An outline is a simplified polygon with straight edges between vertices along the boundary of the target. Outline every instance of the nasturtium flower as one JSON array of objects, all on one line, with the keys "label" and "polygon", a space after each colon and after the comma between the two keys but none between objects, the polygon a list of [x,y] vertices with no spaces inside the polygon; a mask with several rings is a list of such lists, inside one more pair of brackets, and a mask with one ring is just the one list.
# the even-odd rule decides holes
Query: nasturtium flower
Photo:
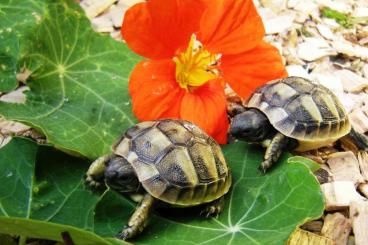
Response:
[{"label": "nasturtium flower", "polygon": [[262,21],[251,0],[151,0],[134,5],[126,12],[122,26],[121,32],[128,46],[134,51],[147,59],[138,63],[132,72],[129,83],[129,91],[132,98],[133,112],[139,120],[150,120],[162,118],[179,118],[191,121],[202,128],[220,143],[226,143],[228,124],[226,109],[226,100],[224,89],[226,82],[241,97],[246,98],[259,86],[270,80],[287,76],[286,72],[277,49],[263,40],[265,32]]}]

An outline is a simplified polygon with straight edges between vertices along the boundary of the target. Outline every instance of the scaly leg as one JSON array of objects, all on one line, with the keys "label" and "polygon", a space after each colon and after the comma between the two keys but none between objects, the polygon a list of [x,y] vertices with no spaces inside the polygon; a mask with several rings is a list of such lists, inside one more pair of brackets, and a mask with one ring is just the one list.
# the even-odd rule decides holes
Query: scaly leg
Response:
[{"label": "scaly leg", "polygon": [[224,196],[223,196],[219,198],[206,205],[206,207],[201,211],[201,215],[205,216],[207,218],[212,217],[216,217],[221,213],[224,208]]},{"label": "scaly leg", "polygon": [[146,193],[143,198],[143,199],[136,209],[135,211],[129,220],[128,225],[124,227],[124,229],[119,233],[118,233],[116,237],[120,239],[125,240],[133,237],[142,232],[147,223],[151,210],[152,212],[153,205],[155,202],[155,198],[150,195],[151,194]]},{"label": "scaly leg", "polygon": [[263,173],[266,173],[267,169],[269,169],[279,158],[282,153],[282,152],[287,146],[289,142],[289,138],[278,132],[272,139],[268,146],[267,147],[264,157],[264,159],[259,168]]}]

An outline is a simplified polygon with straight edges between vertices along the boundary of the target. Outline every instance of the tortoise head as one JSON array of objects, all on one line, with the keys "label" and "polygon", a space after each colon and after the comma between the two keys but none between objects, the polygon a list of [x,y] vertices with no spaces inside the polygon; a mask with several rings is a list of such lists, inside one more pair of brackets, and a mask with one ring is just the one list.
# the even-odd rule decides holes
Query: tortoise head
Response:
[{"label": "tortoise head", "polygon": [[244,140],[250,142],[261,142],[267,138],[268,134],[272,128],[271,124],[267,118],[262,112],[257,109],[247,109],[246,111],[236,115],[233,119],[230,129],[230,133],[236,138],[240,140]]},{"label": "tortoise head", "polygon": [[114,190],[120,193],[125,194],[137,193],[141,185],[133,168],[129,162],[125,158],[117,156],[113,156],[107,164],[105,172],[105,178],[107,185],[111,187]]}]

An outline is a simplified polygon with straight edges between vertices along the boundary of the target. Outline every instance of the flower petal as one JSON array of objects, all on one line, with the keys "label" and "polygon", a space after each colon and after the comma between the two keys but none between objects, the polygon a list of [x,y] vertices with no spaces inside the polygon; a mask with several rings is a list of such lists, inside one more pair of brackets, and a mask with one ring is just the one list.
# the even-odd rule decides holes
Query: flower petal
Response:
[{"label": "flower petal", "polygon": [[222,0],[210,1],[208,0],[208,7],[201,18],[200,29],[198,36],[198,38],[210,52],[224,54],[235,54],[247,51],[255,47],[262,39],[265,33],[263,24],[261,18],[258,14],[252,0]]},{"label": "flower petal", "polygon": [[223,114],[218,121],[217,125],[217,129],[213,132],[211,136],[220,144],[226,144],[227,142],[227,135],[229,126],[229,122],[226,111],[224,111]]},{"label": "flower petal", "polygon": [[226,100],[224,92],[224,88],[219,80],[212,80],[190,92],[184,94],[181,104],[180,116],[181,118],[192,122],[200,127],[222,144],[226,144],[226,135],[229,123],[228,122],[226,112]]},{"label": "flower petal", "polygon": [[125,15],[121,31],[124,39],[132,50],[141,55],[153,59],[172,58],[178,49],[185,49],[190,39],[191,35],[199,29],[199,21],[205,6],[202,1],[182,0],[150,0],[150,1],[137,4],[128,9]]},{"label": "flower petal", "polygon": [[246,98],[258,87],[271,80],[288,76],[280,55],[278,50],[273,46],[263,41],[259,45],[250,51],[235,55],[224,55],[221,60],[222,63],[220,68],[226,80],[234,91],[241,97]]},{"label": "flower petal", "polygon": [[175,63],[171,60],[160,60],[158,61],[142,61],[135,66],[130,77],[129,86],[129,91],[132,98],[133,113],[140,121],[151,120],[162,118],[179,118],[180,112],[181,99],[186,90],[181,89],[175,79]]}]

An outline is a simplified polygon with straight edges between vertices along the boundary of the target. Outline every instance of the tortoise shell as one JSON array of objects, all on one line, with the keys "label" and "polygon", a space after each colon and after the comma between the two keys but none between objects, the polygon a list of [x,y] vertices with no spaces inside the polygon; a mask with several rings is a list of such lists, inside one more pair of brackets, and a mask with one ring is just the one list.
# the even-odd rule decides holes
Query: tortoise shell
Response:
[{"label": "tortoise shell", "polygon": [[304,151],[328,145],[350,132],[351,126],[347,115],[342,105],[336,96],[328,89],[320,84],[308,80],[300,77],[290,77],[272,81],[257,89],[248,102],[247,107],[256,108],[263,112],[267,117],[275,129],[286,136],[299,140],[299,147],[295,150]]},{"label": "tortoise shell", "polygon": [[122,139],[117,142],[114,147],[114,153],[125,158],[131,164],[135,171],[139,180],[146,191],[154,197],[168,203],[180,206],[192,206],[212,201],[222,196],[228,192],[231,184],[231,176],[220,147],[215,140],[210,137],[198,127],[188,121],[167,119],[168,120],[148,121],[140,123],[127,130]]}]

